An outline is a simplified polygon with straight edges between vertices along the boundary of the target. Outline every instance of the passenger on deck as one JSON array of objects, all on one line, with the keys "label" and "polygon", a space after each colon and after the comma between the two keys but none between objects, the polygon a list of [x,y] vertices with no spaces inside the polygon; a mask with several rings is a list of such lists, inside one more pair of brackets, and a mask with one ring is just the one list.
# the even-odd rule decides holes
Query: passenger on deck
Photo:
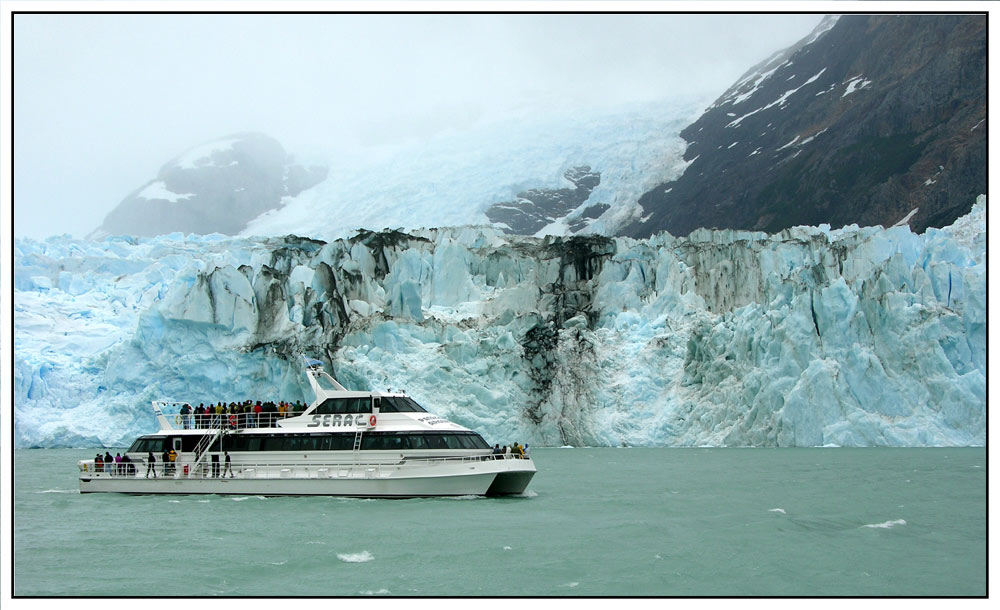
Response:
[{"label": "passenger on deck", "polygon": [[270,401],[264,403],[262,407],[265,417],[266,427],[273,427],[274,425],[275,414],[278,412],[274,403]]},{"label": "passenger on deck", "polygon": [[103,458],[101,454],[97,453],[95,459],[95,472],[103,472]]},{"label": "passenger on deck", "polygon": [[511,448],[508,446],[504,446],[504,455],[505,459],[510,459],[511,455]]},{"label": "passenger on deck", "polygon": [[492,454],[494,457],[494,459],[498,459],[494,456],[500,455],[502,451],[499,445],[499,444],[495,444],[495,445],[492,451]]},{"label": "passenger on deck", "polygon": [[114,475],[114,461],[110,453],[106,451],[104,458],[104,471]]},{"label": "passenger on deck", "polygon": [[129,457],[127,453],[122,456],[122,465],[124,475],[132,476],[136,474],[136,470]]},{"label": "passenger on deck", "polygon": [[256,426],[263,427],[263,422],[261,414],[263,409],[262,410],[261,401],[258,400],[253,407],[254,418],[256,422]]},{"label": "passenger on deck", "polygon": [[177,457],[176,451],[172,448],[168,452],[168,457],[170,465],[170,472],[173,473],[175,472],[175,464]]},{"label": "passenger on deck", "polygon": [[231,459],[228,451],[226,451],[224,461],[224,468],[222,474],[223,479],[224,478],[228,470],[230,478],[233,478],[233,473],[231,465]]},{"label": "passenger on deck", "polygon": [[164,449],[161,456],[161,461],[163,465],[163,469],[162,471],[165,476],[168,474],[169,452],[165,449]]},{"label": "passenger on deck", "polygon": [[153,455],[152,451],[149,451],[147,457],[147,469],[145,477],[148,478],[151,471],[155,479],[157,477],[155,469],[155,458]]},{"label": "passenger on deck", "polygon": [[523,448],[523,454],[524,458],[529,459],[530,459],[530,453],[529,444],[528,446],[527,442]]},{"label": "passenger on deck", "polygon": [[120,453],[116,453],[114,460],[115,464],[115,473],[119,475],[123,474],[123,470],[121,464],[122,458]]},{"label": "passenger on deck", "polygon": [[180,413],[182,420],[183,429],[190,429],[190,416],[192,411],[190,405],[185,403],[180,409]]},{"label": "passenger on deck", "polygon": [[523,451],[522,449],[516,441],[513,445],[513,449],[512,452],[516,458],[523,458]]}]

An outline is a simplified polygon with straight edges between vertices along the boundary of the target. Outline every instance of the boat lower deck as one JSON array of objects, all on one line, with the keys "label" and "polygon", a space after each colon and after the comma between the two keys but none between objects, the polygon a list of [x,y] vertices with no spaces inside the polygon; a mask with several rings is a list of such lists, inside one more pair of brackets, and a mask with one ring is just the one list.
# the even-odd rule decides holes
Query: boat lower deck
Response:
[{"label": "boat lower deck", "polygon": [[297,495],[319,495],[361,497],[411,497],[477,495],[505,495],[522,493],[536,471],[531,459],[502,459],[475,457],[404,460],[398,463],[339,464],[267,463],[240,463],[228,468],[218,463],[200,464],[195,468],[188,464],[168,464],[165,473],[161,463],[153,470],[137,463],[134,472],[118,470],[107,472],[81,471],[80,476],[80,493],[180,494]]}]

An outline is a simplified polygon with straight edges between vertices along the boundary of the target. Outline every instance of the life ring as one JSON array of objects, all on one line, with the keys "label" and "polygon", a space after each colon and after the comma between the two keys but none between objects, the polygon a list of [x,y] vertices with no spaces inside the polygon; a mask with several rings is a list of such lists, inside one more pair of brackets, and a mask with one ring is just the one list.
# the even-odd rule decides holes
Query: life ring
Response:
[{"label": "life ring", "polygon": [[374,427],[376,425],[377,419],[375,415],[374,414],[369,417],[369,422],[370,426]]},{"label": "life ring", "polygon": [[231,427],[236,427],[237,423],[237,418],[235,414],[231,414],[229,417],[229,423]]}]

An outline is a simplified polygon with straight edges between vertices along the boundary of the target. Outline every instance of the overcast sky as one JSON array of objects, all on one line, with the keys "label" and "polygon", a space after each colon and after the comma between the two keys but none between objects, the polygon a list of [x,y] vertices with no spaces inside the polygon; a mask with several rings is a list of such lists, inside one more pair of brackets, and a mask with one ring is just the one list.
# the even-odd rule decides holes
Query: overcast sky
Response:
[{"label": "overcast sky", "polygon": [[273,136],[301,160],[320,160],[340,151],[426,136],[450,126],[461,127],[524,109],[557,105],[592,107],[693,95],[712,100],[754,64],[805,36],[821,20],[821,14],[769,15],[18,15],[14,18],[14,234],[19,237],[41,237],[65,233],[81,238],[100,224],[106,214],[126,196],[152,178],[167,160],[200,143],[236,132],[259,131]]}]

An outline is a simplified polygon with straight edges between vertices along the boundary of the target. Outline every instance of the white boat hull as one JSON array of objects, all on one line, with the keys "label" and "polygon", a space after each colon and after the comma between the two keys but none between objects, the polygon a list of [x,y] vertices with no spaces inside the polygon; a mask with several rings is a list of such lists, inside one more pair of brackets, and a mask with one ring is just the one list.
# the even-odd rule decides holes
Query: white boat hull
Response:
[{"label": "white boat hull", "polygon": [[143,471],[127,476],[104,473],[80,473],[80,493],[179,494],[223,494],[275,496],[280,495],[310,495],[400,498],[411,497],[477,495],[502,495],[522,493],[536,471],[531,459],[509,459],[476,461],[420,460],[405,464],[331,465],[297,465],[262,467],[234,466],[232,474],[217,477],[197,475],[187,477],[181,472],[147,478]]}]

